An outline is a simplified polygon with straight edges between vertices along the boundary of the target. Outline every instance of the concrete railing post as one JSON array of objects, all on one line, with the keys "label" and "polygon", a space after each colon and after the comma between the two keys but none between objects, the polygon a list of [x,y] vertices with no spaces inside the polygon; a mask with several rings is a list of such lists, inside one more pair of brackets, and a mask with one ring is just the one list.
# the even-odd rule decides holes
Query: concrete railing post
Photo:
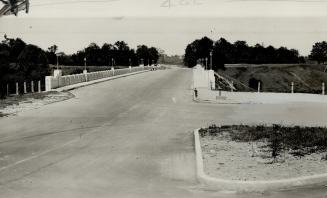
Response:
[{"label": "concrete railing post", "polygon": [[24,90],[24,94],[28,93],[27,92],[27,88],[25,80],[23,84]]},{"label": "concrete railing post", "polygon": [[234,83],[235,82],[231,81],[231,85],[233,85],[229,88],[231,88],[231,92],[233,92],[233,89]]},{"label": "concrete railing post", "polygon": [[113,71],[113,76],[115,76],[115,70],[113,66],[111,69],[112,73]]},{"label": "concrete railing post", "polygon": [[130,65],[129,68],[130,74],[132,71],[132,67]]},{"label": "concrete railing post", "polygon": [[17,81],[16,84],[16,95],[19,95],[19,86]]},{"label": "concrete railing post", "polygon": [[325,83],[323,81],[322,86],[322,95],[325,95]]},{"label": "concrete railing post", "polygon": [[34,81],[31,81],[31,92],[34,93]]},{"label": "concrete railing post", "polygon": [[294,93],[294,82],[292,82],[291,85],[291,93]]},{"label": "concrete railing post", "polygon": [[38,84],[38,93],[41,93],[41,81],[39,79]]},{"label": "concrete railing post", "polygon": [[258,93],[260,93],[261,87],[261,82],[258,82]]},{"label": "concrete railing post", "polygon": [[83,73],[85,76],[86,83],[88,80],[88,74],[87,76],[88,73],[86,69],[85,70],[84,68]]}]

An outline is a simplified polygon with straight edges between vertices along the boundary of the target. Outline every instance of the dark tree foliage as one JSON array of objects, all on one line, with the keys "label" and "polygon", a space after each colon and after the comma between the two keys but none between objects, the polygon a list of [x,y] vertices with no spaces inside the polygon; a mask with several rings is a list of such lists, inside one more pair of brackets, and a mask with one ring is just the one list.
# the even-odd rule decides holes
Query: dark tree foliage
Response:
[{"label": "dark tree foliage", "polygon": [[18,70],[19,70],[18,74],[24,79],[21,80],[31,80],[36,79],[40,80],[40,79],[49,74],[48,59],[47,61],[46,53],[40,48],[34,45],[27,45],[20,54],[17,59],[18,63]]},{"label": "dark tree foliage", "polygon": [[32,45],[26,45],[20,38],[14,39],[10,39],[5,36],[5,40],[0,43],[0,97],[3,98],[6,93],[6,85],[8,84],[12,85],[16,82],[22,83],[23,81],[36,80],[34,81],[44,79],[45,76],[49,74],[48,60],[46,53],[40,48],[36,46]]},{"label": "dark tree foliage", "polygon": [[209,57],[211,52],[213,48],[213,41],[207,37],[204,37],[199,40],[196,40],[191,43],[186,47],[184,59],[184,64],[189,67],[191,67],[195,66],[198,60],[201,59],[203,60],[204,59]]},{"label": "dark tree foliage", "polygon": [[[84,66],[84,58],[86,58],[86,62],[87,66],[130,66],[136,66],[140,64],[140,60],[143,59],[145,63],[145,65],[157,63],[159,58],[159,54],[156,48],[143,45],[138,46],[136,51],[130,48],[126,42],[122,41],[118,41],[113,44],[106,43],[101,46],[103,47],[98,46],[96,43],[92,43],[87,47],[83,50],[81,50],[71,55],[65,55],[59,57],[59,65],[69,65]],[[51,54],[49,51],[47,54],[49,60]],[[54,65],[55,63],[50,62]]]},{"label": "dark tree foliage", "polygon": [[136,53],[138,58],[143,60],[144,65],[156,64],[159,58],[159,53],[157,49],[153,47],[149,48],[145,45],[141,45],[137,47]]},{"label": "dark tree foliage", "polygon": [[203,37],[202,39],[193,41],[192,43],[188,44],[185,50],[184,63],[186,66],[191,67],[196,66],[197,60],[210,57],[210,50],[213,54],[213,69],[216,70],[222,68],[223,70],[225,64],[237,64],[241,63],[256,64],[281,63],[301,63],[305,61],[303,57],[299,56],[298,50],[293,49],[289,49],[285,47],[281,47],[277,49],[272,46],[264,47],[263,45],[257,44],[254,46],[250,46],[244,41],[237,41],[233,43],[228,42],[225,38],[221,38],[217,41],[213,43],[209,38]]},{"label": "dark tree foliage", "polygon": [[318,62],[318,64],[322,63],[324,64],[327,60],[327,42],[325,41],[321,41],[323,42],[318,42],[314,44],[312,48],[311,53],[309,56],[310,59]]},{"label": "dark tree foliage", "polygon": [[48,62],[51,64],[55,65],[57,61],[56,53],[58,48],[56,45],[51,46],[49,47],[47,52],[46,53],[47,59],[48,57]]}]

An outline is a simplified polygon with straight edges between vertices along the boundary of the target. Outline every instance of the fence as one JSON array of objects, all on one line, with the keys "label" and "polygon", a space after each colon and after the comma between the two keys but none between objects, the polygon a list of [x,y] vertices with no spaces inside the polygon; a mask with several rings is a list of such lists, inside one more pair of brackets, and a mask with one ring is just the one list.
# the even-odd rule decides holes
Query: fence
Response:
[{"label": "fence", "polygon": [[50,90],[75,84],[91,81],[97,80],[99,79],[106,78],[114,76],[121,75],[129,73],[152,69],[152,67],[144,66],[140,67],[131,67],[123,69],[114,69],[96,72],[85,73],[81,74],[70,75],[62,76],[61,75],[55,76],[47,76],[45,82],[46,80],[46,91],[50,91]]},{"label": "fence", "polygon": [[0,94],[1,98],[4,98],[5,96],[16,95],[31,93],[39,92],[39,93],[45,90],[45,82],[40,80],[30,80],[32,81],[16,82],[2,82],[0,86]]}]

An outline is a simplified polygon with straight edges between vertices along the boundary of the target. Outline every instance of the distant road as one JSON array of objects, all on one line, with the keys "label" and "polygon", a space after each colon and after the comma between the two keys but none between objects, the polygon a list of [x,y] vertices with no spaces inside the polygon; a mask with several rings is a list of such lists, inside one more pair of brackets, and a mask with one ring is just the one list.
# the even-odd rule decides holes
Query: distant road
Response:
[{"label": "distant road", "polygon": [[326,197],[327,189],[321,185],[304,189],[289,191],[267,193],[263,195],[257,194],[222,192],[206,189],[197,183],[195,175],[195,166],[193,137],[192,133],[193,129],[207,126],[213,123],[219,124],[265,122],[323,125],[327,122],[327,107],[315,104],[261,105],[223,105],[201,104],[192,102],[192,69],[172,67],[173,69],[145,73],[102,83],[78,89],[72,92],[76,97],[66,101],[45,106],[39,109],[27,111],[18,115],[0,119],[0,197],[7,198],[109,198],[165,198],[236,197],[297,197]]}]

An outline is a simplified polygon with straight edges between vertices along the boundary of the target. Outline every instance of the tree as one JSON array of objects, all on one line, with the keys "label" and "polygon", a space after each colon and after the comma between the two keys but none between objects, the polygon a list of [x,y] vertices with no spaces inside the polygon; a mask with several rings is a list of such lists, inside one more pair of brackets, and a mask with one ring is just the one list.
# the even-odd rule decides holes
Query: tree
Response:
[{"label": "tree", "polygon": [[100,66],[103,65],[104,61],[102,56],[101,58],[101,50],[99,46],[95,43],[91,43],[86,49],[85,47],[85,54],[86,60],[88,65],[96,66]]},{"label": "tree", "polygon": [[9,66],[10,54],[10,50],[9,46],[3,43],[0,43],[0,99],[4,98],[6,93],[5,88],[4,86],[6,81],[6,77],[10,70]]},{"label": "tree", "polygon": [[234,59],[235,63],[248,63],[250,58],[250,49],[246,42],[247,41],[236,41],[234,44]]},{"label": "tree", "polygon": [[49,70],[48,61],[46,55],[46,53],[40,48],[34,45],[27,45],[21,53],[18,58],[18,63],[19,67],[18,70],[18,74],[21,78],[20,80],[40,79],[49,74]]},{"label": "tree", "polygon": [[56,53],[58,49],[58,46],[57,45],[53,45],[49,47],[48,50],[48,51],[52,53]]},{"label": "tree", "polygon": [[211,50],[212,52],[213,46],[213,41],[207,37],[205,37],[201,38],[198,42],[197,48],[197,52],[198,58],[209,58],[210,54]]},{"label": "tree", "polygon": [[325,41],[321,41],[323,42],[318,42],[314,44],[312,48],[311,53],[309,56],[310,59],[318,62],[318,64],[322,63],[324,64],[327,60],[327,42]]},{"label": "tree", "polygon": [[192,43],[188,45],[187,46],[185,50],[184,61],[184,65],[185,65],[189,67],[193,67],[197,64],[197,60],[198,58],[196,52],[196,48],[194,44],[195,43]]},{"label": "tree", "polygon": [[184,60],[184,64],[189,67],[192,67],[196,65],[198,60],[208,58],[209,60],[210,54],[211,50],[212,52],[213,46],[213,41],[207,37],[204,37],[199,40],[196,40],[191,43],[186,47],[185,52]]},{"label": "tree", "polygon": [[56,53],[58,49],[58,46],[56,45],[51,45],[53,46],[48,47],[48,51],[46,53],[47,58],[49,63],[55,65],[57,61]]},{"label": "tree", "polygon": [[153,47],[150,47],[149,50],[149,57],[151,61],[150,60],[150,64],[156,64],[158,61],[159,57],[159,53],[157,49]]},{"label": "tree", "polygon": [[149,59],[150,57],[148,47],[145,45],[140,45],[136,47],[138,48],[137,49],[136,53],[139,59],[143,59],[143,61],[144,65],[148,65],[149,63]]}]

